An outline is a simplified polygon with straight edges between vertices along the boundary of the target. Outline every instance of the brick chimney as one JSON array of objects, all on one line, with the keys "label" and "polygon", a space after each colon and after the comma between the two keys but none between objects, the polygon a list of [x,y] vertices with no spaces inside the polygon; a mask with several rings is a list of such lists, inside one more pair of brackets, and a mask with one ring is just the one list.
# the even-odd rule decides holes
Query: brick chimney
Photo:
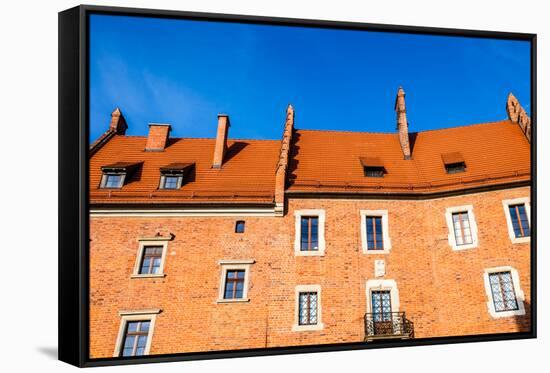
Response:
[{"label": "brick chimney", "polygon": [[117,107],[111,114],[111,120],[109,128],[115,132],[117,134],[121,135],[125,135],[125,133],[128,127],[124,117],[121,112],[119,108]]},{"label": "brick chimney", "polygon": [[218,114],[218,126],[214,154],[212,167],[217,169],[221,168],[223,163],[225,154],[227,150],[227,144],[228,132],[230,125],[229,115],[223,114]]},{"label": "brick chimney", "polygon": [[399,132],[399,139],[401,148],[405,159],[411,159],[411,154],[409,140],[408,125],[406,113],[405,97],[405,93],[401,86],[399,88],[397,94],[395,105],[395,109],[397,117],[397,128]]},{"label": "brick chimney", "polygon": [[149,133],[147,139],[145,151],[162,151],[166,148],[169,137],[169,134],[171,130],[171,126],[168,124],[162,124],[150,123],[149,126]]},{"label": "brick chimney", "polygon": [[507,100],[506,109],[508,116],[509,120],[515,123],[517,123],[529,142],[531,142],[531,119],[528,115],[515,96],[511,93],[510,93]]}]

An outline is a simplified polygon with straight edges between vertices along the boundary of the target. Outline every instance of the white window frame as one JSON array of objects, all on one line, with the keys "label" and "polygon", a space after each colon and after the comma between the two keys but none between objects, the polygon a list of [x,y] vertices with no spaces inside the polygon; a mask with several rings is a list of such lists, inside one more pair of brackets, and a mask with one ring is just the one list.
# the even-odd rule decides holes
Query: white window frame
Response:
[{"label": "white window frame", "polygon": [[[103,171],[101,180],[100,184],[100,188],[103,189],[110,189],[112,190],[117,189],[121,189],[124,185],[127,174],[127,172],[123,171]],[[116,187],[108,187],[106,186],[107,182],[107,177],[110,175],[122,176],[118,186]]]},{"label": "white window frame", "polygon": [[[325,256],[325,210],[321,209],[305,209],[303,210],[297,210],[294,212],[295,218],[295,240],[294,244],[295,252],[295,256]],[[318,250],[314,251],[301,251],[301,218],[305,216],[314,216],[318,217]]]},{"label": "white window frame", "polygon": [[[181,173],[177,173],[173,174],[163,173],[160,178],[159,188],[157,189],[162,190],[169,190],[167,191],[174,190],[180,190],[183,183],[183,174]],[[165,188],[165,181],[166,177],[176,177],[178,178],[176,188]]]},{"label": "white window frame", "polygon": [[[167,254],[168,246],[168,242],[174,238],[174,235],[170,234],[169,236],[163,236],[144,238],[139,238],[138,240],[139,244],[135,263],[133,271],[131,278],[154,278],[165,277],[164,268]],[[153,274],[140,274],[139,272],[141,265],[145,248],[149,246],[162,246],[162,252],[161,263],[159,269],[159,273]]]},{"label": "white window frame", "polygon": [[[391,249],[391,242],[389,234],[389,227],[388,210],[360,210],[360,215],[361,223],[360,221],[361,232],[362,250],[364,254],[389,254]],[[376,217],[381,217],[382,223],[382,230],[383,242],[384,250],[369,250],[368,247],[367,237],[366,218],[367,216]]]},{"label": "white window frame", "polygon": [[531,231],[531,220],[530,197],[524,197],[522,198],[511,199],[503,200],[502,202],[504,210],[507,223],[508,231],[511,242],[515,244],[520,243],[529,243],[531,238],[532,237],[516,237],[514,231],[511,216],[509,210],[510,205],[524,204],[526,212],[528,218],[529,228]]},{"label": "white window frame", "polygon": [[[520,281],[518,271],[514,268],[510,266],[503,266],[499,267],[488,268],[484,270],[484,282],[486,295],[488,300],[487,305],[489,314],[494,318],[499,318],[525,315],[525,305],[524,307],[525,296],[523,291],[520,286]],[[489,275],[496,272],[509,272],[511,273],[518,310],[502,311],[498,312],[495,308],[490,282]]]},{"label": "white window frame", "polygon": [[[248,293],[250,274],[251,265],[256,262],[252,259],[246,259],[244,260],[222,260],[217,263],[221,266],[220,284],[219,288],[218,297],[216,303],[230,303],[249,302]],[[243,298],[225,299],[224,297],[226,281],[227,271],[230,270],[245,270],[245,275],[243,287]]]},{"label": "white window frame", "polygon": [[[449,232],[448,237],[448,241],[453,250],[456,251],[471,249],[478,247],[478,231],[475,216],[472,205],[465,205],[461,206],[450,207],[446,209],[445,215],[448,228]],[[456,240],[452,217],[453,213],[458,213],[461,212],[467,212],[469,221],[472,238],[472,243],[464,245],[457,245]]]},{"label": "white window frame", "polygon": [[[324,329],[324,325],[322,322],[322,306],[321,285],[314,284],[316,285],[297,285],[295,288],[295,298],[294,323],[292,327],[292,331],[296,332],[307,331],[318,331]],[[317,292],[317,324],[313,325],[300,325],[299,320],[299,294],[303,292]]]},{"label": "white window frame", "polygon": [[396,281],[392,279],[371,279],[366,282],[366,293],[367,313],[372,313],[372,298],[371,291],[390,291],[391,305],[391,312],[399,312],[400,306],[399,293]]},{"label": "white window frame", "polygon": [[152,339],[157,315],[161,312],[161,309],[147,309],[143,310],[120,311],[119,314],[121,320],[114,350],[113,357],[119,357],[122,350],[122,344],[124,340],[127,323],[130,321],[150,321],[149,331],[147,337],[147,341],[144,352],[144,355],[149,355],[152,343]]}]

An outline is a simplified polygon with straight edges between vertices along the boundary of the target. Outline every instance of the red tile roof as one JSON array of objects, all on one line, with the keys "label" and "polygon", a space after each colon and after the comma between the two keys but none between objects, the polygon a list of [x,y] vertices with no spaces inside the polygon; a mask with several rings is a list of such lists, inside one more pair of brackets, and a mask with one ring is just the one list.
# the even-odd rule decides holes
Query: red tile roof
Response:
[{"label": "red tile roof", "polygon": [[[287,178],[287,193],[417,193],[421,194],[463,190],[467,188],[526,181],[530,181],[530,145],[517,123],[506,121],[411,133],[412,160],[404,160],[397,133],[369,133],[336,131],[296,130],[293,135]],[[185,138],[171,139],[168,147],[162,152],[144,151],[147,138],[115,135],[93,154],[90,163],[90,196],[92,204],[126,204],[235,203],[274,204],[275,174],[282,141],[274,140],[230,140],[222,169],[212,169],[215,139],[193,139]],[[140,169],[130,174],[121,190],[99,190],[103,166],[119,163],[135,164],[143,161]],[[160,169],[174,163],[183,164],[195,163],[195,168],[179,190],[159,190]],[[458,152],[466,164],[466,172],[446,174],[442,155]],[[369,159],[383,165],[386,174],[381,178],[365,177],[362,163]]]}]

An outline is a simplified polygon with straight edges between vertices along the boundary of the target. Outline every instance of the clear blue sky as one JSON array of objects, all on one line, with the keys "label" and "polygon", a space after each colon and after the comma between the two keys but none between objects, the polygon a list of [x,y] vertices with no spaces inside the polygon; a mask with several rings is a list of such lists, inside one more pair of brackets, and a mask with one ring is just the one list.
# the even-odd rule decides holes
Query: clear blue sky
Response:
[{"label": "clear blue sky", "polygon": [[530,113],[530,49],[529,42],[324,29],[97,15],[92,15],[90,22],[90,117],[92,141],[107,129],[112,109],[120,107],[129,125],[128,135],[146,135],[148,122],[172,123],[174,137],[215,137],[218,113],[228,113],[231,119],[230,138],[280,139],[282,133],[286,107],[291,102],[296,109],[296,128],[386,132],[395,131],[394,99],[399,85],[404,86],[411,132],[498,120],[506,118],[505,103],[508,92],[513,92]]}]

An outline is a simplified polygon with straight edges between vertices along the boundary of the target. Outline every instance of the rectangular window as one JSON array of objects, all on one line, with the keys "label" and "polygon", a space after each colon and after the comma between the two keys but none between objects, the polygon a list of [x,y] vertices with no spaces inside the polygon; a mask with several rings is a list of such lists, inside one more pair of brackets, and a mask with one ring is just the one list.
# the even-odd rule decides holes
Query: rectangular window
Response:
[{"label": "rectangular window", "polygon": [[300,251],[319,251],[319,231],[318,222],[319,220],[317,216],[301,216],[301,238]]},{"label": "rectangular window", "polygon": [[514,205],[509,205],[509,211],[513,229],[516,238],[529,237],[530,235],[530,230],[528,218],[526,211],[525,204],[516,204]]},{"label": "rectangular window", "polygon": [[103,187],[106,188],[121,188],[124,176],[125,175],[119,174],[104,174],[104,182]]},{"label": "rectangular window", "polygon": [[318,292],[299,292],[299,316],[298,320],[300,325],[316,325],[318,321],[317,313],[318,307]]},{"label": "rectangular window", "polygon": [[384,248],[383,241],[383,237],[382,216],[366,216],[367,243],[367,250],[383,250]]},{"label": "rectangular window", "polygon": [[453,174],[465,172],[466,167],[464,162],[460,163],[457,163],[445,165],[446,171],[449,174]]},{"label": "rectangular window", "polygon": [[391,321],[391,311],[392,313],[391,304],[391,294],[390,290],[376,291],[373,290],[371,293],[371,301],[373,317],[373,322]]},{"label": "rectangular window", "polygon": [[240,299],[244,298],[245,270],[227,270],[225,280],[224,299]]},{"label": "rectangular window", "polygon": [[143,250],[143,254],[139,272],[139,274],[156,274],[160,273],[160,269],[162,261],[163,250],[163,246],[145,246]]},{"label": "rectangular window", "polygon": [[457,246],[464,245],[472,244],[473,241],[468,212],[464,211],[465,212],[457,212],[452,214],[452,221],[455,238],[456,244]]},{"label": "rectangular window", "polygon": [[150,326],[150,320],[144,320],[142,321],[128,321],[126,324],[126,329],[124,333],[124,338],[122,343],[121,356],[125,357],[128,356],[138,356],[145,355],[145,353]]},{"label": "rectangular window", "polygon": [[164,182],[162,186],[162,189],[177,189],[179,188],[181,176],[164,176],[163,179]]},{"label": "rectangular window", "polygon": [[511,311],[518,310],[518,304],[514,287],[512,276],[510,271],[505,271],[501,272],[489,273],[489,280],[495,311],[498,312]]},{"label": "rectangular window", "polygon": [[241,220],[240,220],[236,222],[235,229],[235,233],[244,233],[245,229],[245,221]]},{"label": "rectangular window", "polygon": [[384,168],[382,167],[364,167],[364,175],[367,177],[375,177],[380,178],[384,177]]}]

